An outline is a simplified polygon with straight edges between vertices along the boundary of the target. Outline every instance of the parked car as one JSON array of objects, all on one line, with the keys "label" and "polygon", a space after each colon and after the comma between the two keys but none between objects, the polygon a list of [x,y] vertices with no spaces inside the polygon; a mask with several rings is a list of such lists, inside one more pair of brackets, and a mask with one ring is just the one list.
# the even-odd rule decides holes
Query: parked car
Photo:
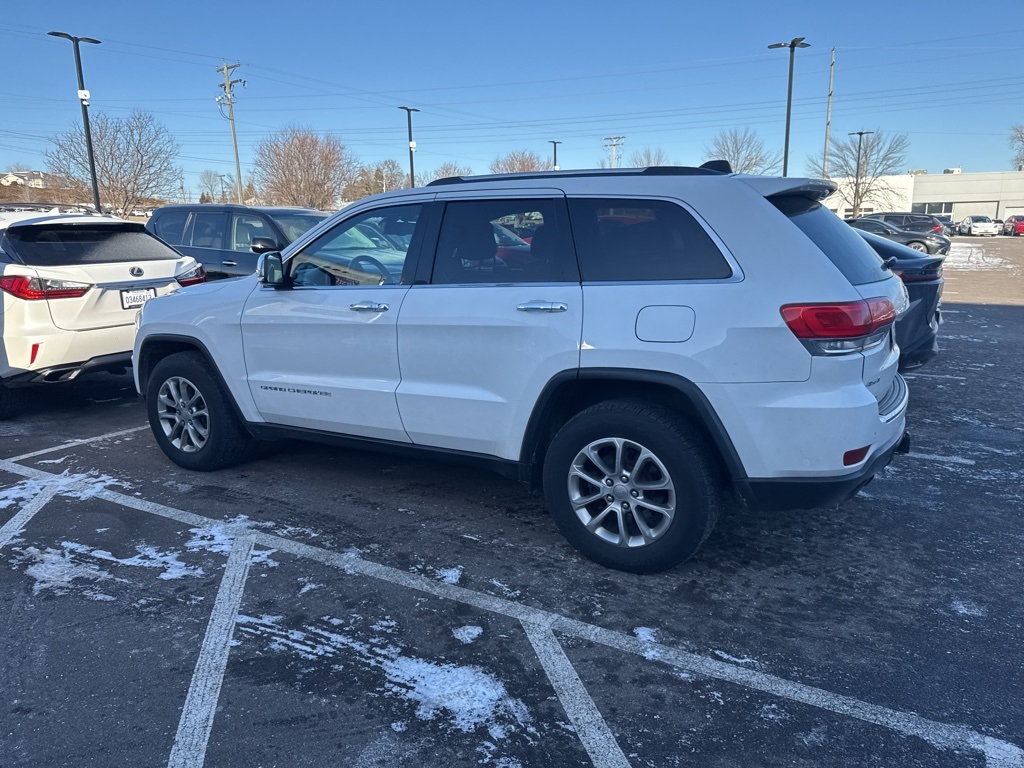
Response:
[{"label": "parked car", "polygon": [[204,264],[209,280],[250,275],[254,272],[259,253],[282,248],[325,219],[329,214],[311,209],[276,207],[253,207],[230,204],[167,205],[156,209],[146,223],[147,229],[181,253],[192,257]]},{"label": "parked car", "polygon": [[[259,437],[302,436],[380,450],[432,452],[474,460],[541,487],[558,528],[578,550],[605,566],[638,572],[658,571],[681,563],[695,552],[716,524],[722,488],[733,488],[755,509],[826,506],[850,497],[910,442],[904,435],[908,390],[900,374],[892,324],[910,305],[905,285],[861,238],[819,202],[836,188],[827,180],[736,176],[709,168],[653,168],[515,174],[454,179],[362,199],[315,227],[279,253],[264,253],[255,275],[151,300],[142,311],[134,353],[136,379],[156,442],[172,461],[191,470],[209,471],[244,461]],[[368,249],[338,247],[370,219],[381,229],[414,229],[401,263],[383,263]],[[499,260],[494,225],[514,215],[539,222],[529,246],[533,261],[520,265]]]},{"label": "parked car", "polygon": [[912,232],[899,229],[880,220],[869,218],[857,218],[844,220],[853,228],[876,235],[906,246],[916,251],[932,254],[947,254],[952,242],[946,237],[932,233]]},{"label": "parked car", "polygon": [[987,216],[979,215],[981,216],[968,216],[959,223],[958,230],[959,234],[964,235],[984,235],[995,236],[1000,233],[998,226]]},{"label": "parked car", "polygon": [[1013,215],[1006,218],[1002,228],[1002,234],[1005,235],[1015,236],[1024,235],[1024,215]]},{"label": "parked car", "polygon": [[952,217],[947,215],[940,215],[935,218],[942,224],[943,230],[941,233],[944,236],[949,237],[955,234],[956,224],[952,219]]},{"label": "parked car", "polygon": [[895,339],[900,351],[900,371],[919,367],[936,356],[939,350],[938,332],[941,319],[940,304],[944,281],[943,276],[943,265],[946,255],[928,255],[867,231],[859,230],[858,234],[874,249],[883,260],[891,264],[892,271],[904,282],[910,301],[909,311],[899,317],[895,325]]},{"label": "parked car", "polygon": [[867,218],[880,220],[897,228],[913,232],[943,235],[943,224],[937,217],[927,214],[895,212],[865,214],[862,218]]},{"label": "parked car", "polygon": [[149,299],[204,281],[203,269],[192,257],[182,256],[146,231],[142,225],[98,216],[59,215],[32,218],[0,223],[0,327],[3,343],[0,352],[0,419],[16,413],[21,387],[70,381],[84,373],[124,369],[129,367],[138,309]]}]

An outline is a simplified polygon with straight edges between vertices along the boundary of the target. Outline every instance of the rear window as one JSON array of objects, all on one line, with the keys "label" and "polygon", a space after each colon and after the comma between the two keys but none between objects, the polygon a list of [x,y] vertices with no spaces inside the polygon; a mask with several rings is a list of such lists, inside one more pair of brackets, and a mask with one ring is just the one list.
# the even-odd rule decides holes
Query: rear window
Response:
[{"label": "rear window", "polygon": [[569,200],[570,218],[579,256],[583,280],[589,282],[723,279],[731,276],[732,270],[719,248],[689,212],[675,203],[657,200],[580,198]]},{"label": "rear window", "polygon": [[133,225],[131,229],[119,227],[79,225],[37,225],[29,227],[8,228],[2,243],[3,250],[15,254],[24,265],[46,267],[163,260],[181,258],[175,251],[144,230],[141,225]]},{"label": "rear window", "polygon": [[768,198],[771,202],[799,228],[832,262],[854,286],[885,280],[891,273],[884,270],[882,260],[872,248],[845,223],[815,200],[790,195]]}]

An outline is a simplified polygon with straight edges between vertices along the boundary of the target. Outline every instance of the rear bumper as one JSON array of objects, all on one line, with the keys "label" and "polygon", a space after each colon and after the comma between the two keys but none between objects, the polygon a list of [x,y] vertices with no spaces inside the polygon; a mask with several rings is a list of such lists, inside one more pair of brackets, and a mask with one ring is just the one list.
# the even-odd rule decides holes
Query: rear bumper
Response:
[{"label": "rear bumper", "polygon": [[3,383],[9,387],[27,386],[41,384],[65,382],[73,380],[83,373],[100,372],[130,368],[132,364],[132,358],[131,351],[100,356],[82,362],[62,364],[42,369],[19,372],[3,379]]},{"label": "rear bumper", "polygon": [[891,462],[894,454],[910,452],[910,435],[905,431],[899,440],[854,473],[837,478],[809,478],[747,479],[737,481],[734,486],[750,508],[760,511],[778,511],[796,509],[809,509],[834,505],[849,499],[870,482],[875,475]]}]

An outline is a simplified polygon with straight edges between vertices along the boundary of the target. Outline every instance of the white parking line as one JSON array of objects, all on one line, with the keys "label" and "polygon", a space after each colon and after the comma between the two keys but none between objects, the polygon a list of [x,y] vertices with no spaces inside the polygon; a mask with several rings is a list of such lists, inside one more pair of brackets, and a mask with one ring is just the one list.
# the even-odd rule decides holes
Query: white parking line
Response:
[{"label": "white parking line", "polygon": [[35,451],[10,458],[6,461],[17,462],[54,452],[60,451],[77,446],[106,440],[126,435],[148,429],[148,425],[122,430],[90,438],[72,440],[57,446]]},{"label": "white parking line", "polygon": [[[480,592],[433,580],[364,559],[354,552],[339,553],[254,530],[240,538],[250,542],[245,548],[251,553],[252,542],[328,565],[351,574],[358,574],[486,610],[531,624],[664,663],[673,667],[750,688],[894,730],[904,735],[918,737],[937,748],[977,750],[984,754],[988,768],[1024,768],[1024,752],[1019,747],[962,726],[950,725],[827,691],[740,666],[666,646]],[[108,490],[94,495],[117,504],[200,527],[224,522]],[[0,459],[0,471],[38,479],[62,476]],[[230,631],[224,641],[223,614],[215,627],[216,605],[207,634],[215,646],[210,653],[230,644]],[[222,592],[229,608],[236,596],[226,574],[216,601],[220,604]],[[196,760],[196,751],[179,750],[176,738],[175,749],[182,759]],[[198,661],[195,679],[212,680],[216,675],[204,672],[201,677]],[[543,642],[544,653],[550,653],[550,643],[558,640],[553,634]],[[600,730],[589,720],[591,738],[600,739]],[[199,766],[202,762],[180,762],[171,766]],[[209,692],[200,701],[204,708],[209,706]],[[244,573],[236,597],[240,602]],[[190,708],[187,699],[181,722]],[[231,554],[233,558],[239,545],[237,539]],[[211,702],[215,712],[216,698]]]},{"label": "white parking line", "polygon": [[56,485],[45,488],[33,498],[17,513],[0,528],[0,549],[6,545],[23,530],[25,526],[40,509],[45,506],[57,491]]},{"label": "white parking line", "polygon": [[249,569],[254,540],[252,534],[242,534],[235,537],[186,698],[167,768],[202,768],[226,668],[235,624]]},{"label": "white parking line", "polygon": [[549,628],[524,621],[522,626],[582,744],[590,756],[595,768],[629,768],[630,765],[593,700],[586,689],[557,639]]}]

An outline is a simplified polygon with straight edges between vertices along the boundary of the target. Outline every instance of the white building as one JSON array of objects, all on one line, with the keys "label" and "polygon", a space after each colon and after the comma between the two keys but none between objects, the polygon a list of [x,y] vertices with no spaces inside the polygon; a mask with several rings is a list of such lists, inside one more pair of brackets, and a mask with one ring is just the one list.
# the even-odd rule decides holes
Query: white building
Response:
[{"label": "white building", "polygon": [[[903,211],[951,216],[955,222],[971,215],[987,215],[994,219],[1003,219],[1011,215],[1024,215],[1024,171],[979,173],[961,173],[956,169],[948,169],[944,174],[931,174],[916,172],[906,175],[882,177],[879,191],[863,201],[861,207],[861,214],[888,211]],[[839,185],[839,190],[825,201],[825,205],[843,217],[852,217],[853,179],[834,179]]]}]

